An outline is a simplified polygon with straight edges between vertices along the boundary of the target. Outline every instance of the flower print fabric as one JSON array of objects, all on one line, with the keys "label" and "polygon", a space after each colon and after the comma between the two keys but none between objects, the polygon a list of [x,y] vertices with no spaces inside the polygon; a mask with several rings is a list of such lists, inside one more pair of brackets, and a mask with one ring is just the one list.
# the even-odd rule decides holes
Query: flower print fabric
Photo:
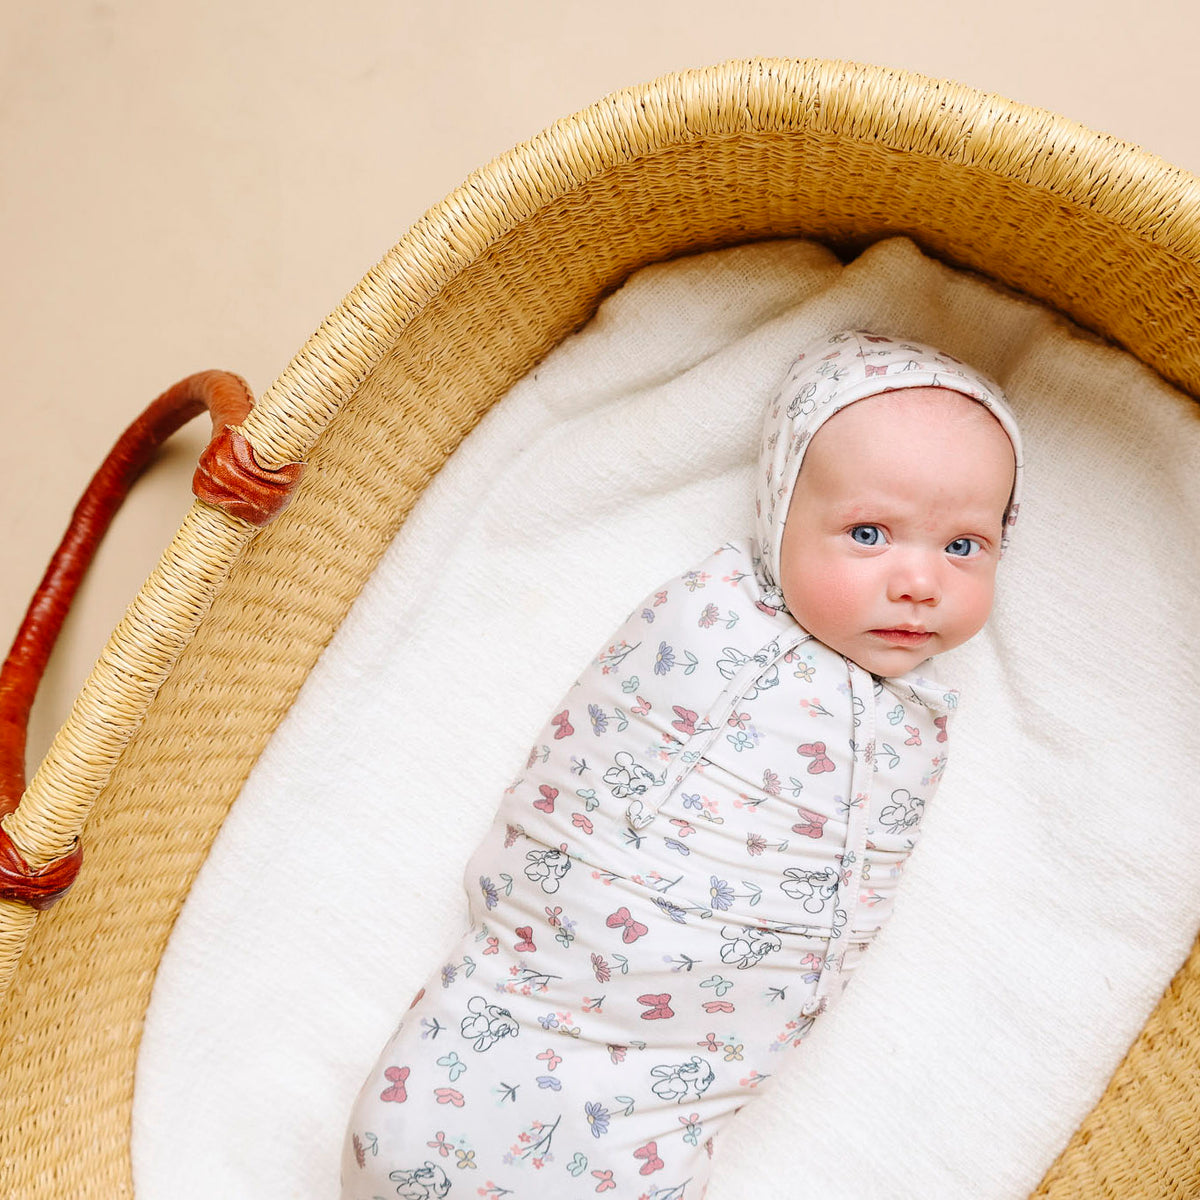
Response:
[{"label": "flower print fabric", "polygon": [[[875,335],[844,334],[810,349],[768,411],[760,480],[760,538],[724,545],[704,562],[652,592],[601,649],[546,723],[465,873],[472,925],[416,999],[365,1084],[351,1118],[343,1164],[343,1198],[476,1196],[698,1199],[704,1192],[715,1135],[741,1106],[769,1089],[784,1050],[797,1045],[849,976],[892,909],[897,884],[946,763],[947,727],[956,693],[916,674],[879,680],[805,633],[780,604],[768,541],[775,536],[804,444],[801,411],[827,381],[823,365],[846,357],[838,384],[869,367],[916,363],[926,376],[954,367],[911,343],[869,342],[868,358],[850,359],[850,348]],[[874,351],[885,343],[894,352],[885,364]],[[795,447],[780,457],[783,436]]]}]

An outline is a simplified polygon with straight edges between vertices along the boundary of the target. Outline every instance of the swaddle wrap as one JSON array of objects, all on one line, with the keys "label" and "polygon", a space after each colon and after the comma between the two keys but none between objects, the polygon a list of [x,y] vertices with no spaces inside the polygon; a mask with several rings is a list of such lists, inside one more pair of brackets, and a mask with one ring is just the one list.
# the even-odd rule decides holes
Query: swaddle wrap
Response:
[{"label": "swaddle wrap", "polygon": [[[584,671],[544,727],[465,874],[474,925],[421,994],[363,1089],[351,1122],[344,1165],[345,1197],[371,1196],[387,1184],[451,1195],[454,1180],[426,1149],[484,1166],[499,1194],[591,1195],[599,1179],[632,1197],[655,1175],[653,1195],[692,1200],[703,1193],[712,1136],[775,1074],[772,1052],[798,1044],[891,912],[896,886],[946,762],[947,723],[956,694],[916,673],[880,680],[812,637],[788,613],[757,542],[733,542],[647,596]],[[891,365],[930,363],[936,351],[847,333],[807,350],[768,409],[759,500],[776,562],[787,502],[812,431],[845,405],[878,393]],[[933,368],[907,367],[904,386],[945,386],[939,374],[953,374],[955,390],[1003,406],[991,386],[938,357]],[[886,344],[886,364],[849,356],[856,344],[877,360]]]},{"label": "swaddle wrap", "polygon": [[[528,874],[554,887],[578,864],[648,887],[661,911],[680,924],[717,918],[724,927],[832,939],[825,977],[803,1007],[805,1017],[820,1009],[844,957],[839,938],[865,944],[889,914],[900,869],[915,844],[920,820],[945,766],[946,725],[957,694],[917,673],[880,681],[813,638],[772,600],[753,541],[727,544],[688,573],[664,583],[635,609],[572,687],[530,751],[526,769],[506,793],[498,818],[541,847],[530,852]],[[870,894],[855,913],[851,900],[865,883]],[[468,889],[484,886],[468,866]]]}]

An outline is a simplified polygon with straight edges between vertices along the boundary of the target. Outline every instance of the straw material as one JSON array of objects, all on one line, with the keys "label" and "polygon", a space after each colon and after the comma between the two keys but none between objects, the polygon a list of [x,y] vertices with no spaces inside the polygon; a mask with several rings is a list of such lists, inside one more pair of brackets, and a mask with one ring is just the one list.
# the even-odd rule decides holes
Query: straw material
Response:
[{"label": "straw material", "polygon": [[[490,405],[638,266],[680,254],[762,237],[813,235],[849,252],[890,233],[909,233],[929,252],[1030,294],[1119,343],[1195,396],[1200,389],[1200,181],[1130,146],[1053,116],[959,86],[900,72],[833,62],[754,60],[669,77],[610,97],[483,168],[414,227],[314,335],[244,424],[263,464],[310,460],[296,503],[262,535],[197,504],[111,642],[8,828],[36,862],[54,857],[71,839],[98,792],[86,830],[88,853],[77,889],[36,924],[0,1017],[5,1058],[0,1193],[17,1197],[131,1196],[128,1140],[135,1050],[157,963],[187,889],[251,766],[422,488]],[[1043,1182],[1038,1197],[1147,1197],[1200,1195],[1199,957],[1193,953],[1093,1113]],[[11,973],[32,919],[8,904],[0,912],[0,973]]]}]

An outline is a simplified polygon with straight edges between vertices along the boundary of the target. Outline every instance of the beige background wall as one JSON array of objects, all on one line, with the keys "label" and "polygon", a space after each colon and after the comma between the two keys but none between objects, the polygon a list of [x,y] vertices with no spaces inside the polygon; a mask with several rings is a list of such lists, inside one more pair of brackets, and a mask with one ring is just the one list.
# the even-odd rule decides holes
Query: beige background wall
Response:
[{"label": "beige background wall", "polygon": [[[3,365],[0,501],[6,566],[0,592],[0,635],[7,644],[83,483],[121,428],[157,393],[182,375],[213,365],[237,370],[261,393],[324,316],[417,217],[487,160],[609,91],[671,71],[751,55],[845,57],[946,77],[1048,109],[1136,143],[1200,174],[1194,63],[1200,8],[1175,0],[1116,3],[1112,0],[853,0],[767,0],[735,6],[727,0],[510,0],[506,3],[345,0],[338,5],[302,0],[62,0],[43,6],[6,0],[0,10],[0,353]],[[107,636],[187,509],[191,469],[205,439],[198,422],[142,483],[110,536],[54,662],[35,720],[30,758],[36,762]]]}]

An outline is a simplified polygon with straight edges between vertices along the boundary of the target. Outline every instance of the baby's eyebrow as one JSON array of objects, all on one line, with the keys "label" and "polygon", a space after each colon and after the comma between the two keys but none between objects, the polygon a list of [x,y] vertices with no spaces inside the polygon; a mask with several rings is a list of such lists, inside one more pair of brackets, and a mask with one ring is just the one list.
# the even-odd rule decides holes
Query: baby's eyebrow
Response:
[{"label": "baby's eyebrow", "polygon": [[887,509],[887,502],[878,498],[865,500],[857,498],[840,502],[835,502],[832,507],[834,512],[848,521],[861,520],[865,521],[883,515]]}]

